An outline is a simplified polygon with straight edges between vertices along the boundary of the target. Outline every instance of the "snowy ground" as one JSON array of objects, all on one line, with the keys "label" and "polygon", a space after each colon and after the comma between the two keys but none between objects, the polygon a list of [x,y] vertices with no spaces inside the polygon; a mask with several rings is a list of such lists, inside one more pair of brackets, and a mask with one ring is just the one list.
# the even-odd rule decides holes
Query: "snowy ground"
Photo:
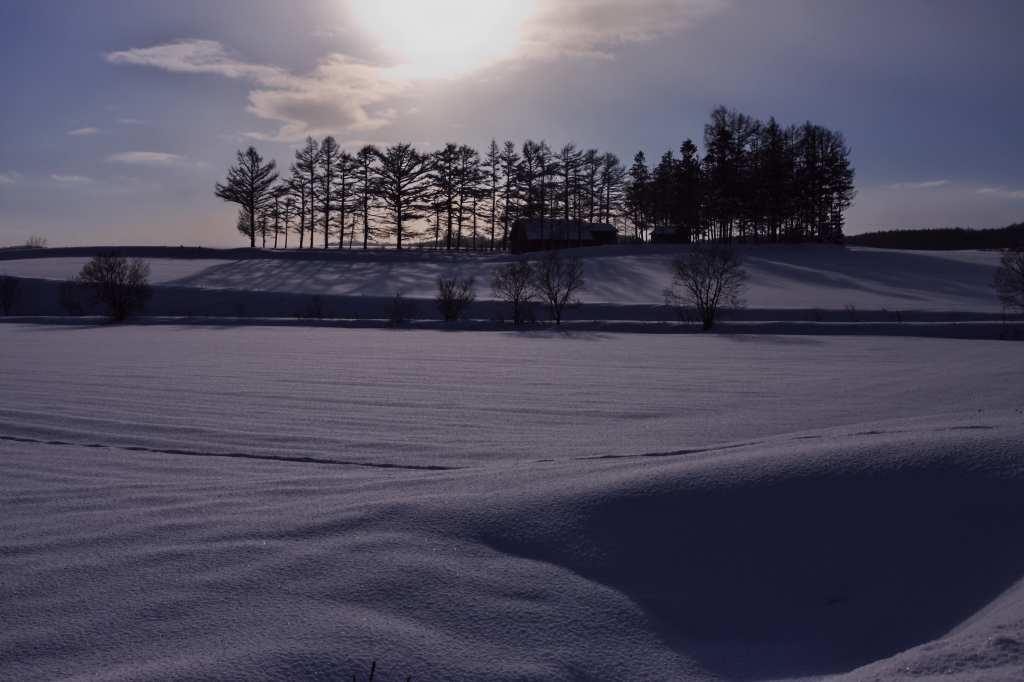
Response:
[{"label": "snowy ground", "polygon": [[377,680],[668,680],[891,679],[1020,680],[1024,671],[1024,358],[1016,342],[860,336],[731,336],[526,332],[470,333],[441,331],[249,326],[76,326],[3,324],[0,338],[0,680],[221,680],[365,680],[370,660],[378,660]]},{"label": "snowy ground", "polygon": [[[149,261],[157,291],[147,314],[158,316],[236,317],[241,303],[248,318],[291,317],[307,308],[312,296],[321,295],[329,318],[381,318],[383,304],[398,294],[417,302],[422,317],[438,317],[432,301],[437,276],[449,271],[476,278],[477,303],[468,311],[471,318],[489,321],[498,312],[489,290],[490,272],[509,255],[405,253],[370,251],[203,250],[149,247],[121,249],[125,255],[137,254]],[[736,246],[748,274],[747,308],[731,319],[751,321],[897,322],[927,322],[1001,321],[1002,307],[990,284],[999,259],[999,252],[919,252],[825,246],[762,246]],[[664,305],[663,290],[670,285],[669,263],[684,246],[621,246],[569,250],[582,256],[589,285],[580,297],[587,306],[568,315],[569,319],[655,322],[675,320],[673,313]],[[0,268],[25,280],[26,295],[17,312],[21,315],[61,315],[56,296],[56,282],[76,274],[96,249],[54,249],[45,251],[0,253]]]}]

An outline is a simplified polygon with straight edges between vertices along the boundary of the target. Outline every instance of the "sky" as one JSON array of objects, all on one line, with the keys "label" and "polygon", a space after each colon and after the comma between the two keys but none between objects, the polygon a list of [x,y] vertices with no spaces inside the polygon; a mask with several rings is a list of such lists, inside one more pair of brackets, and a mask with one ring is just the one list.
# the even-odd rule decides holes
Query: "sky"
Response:
[{"label": "sky", "polygon": [[532,139],[615,152],[627,165],[638,150],[654,161],[689,137],[699,144],[710,112],[717,104],[785,124],[810,121],[845,133],[856,174],[857,199],[847,213],[846,234],[888,229],[958,226],[989,229],[1024,220],[1024,50],[1019,41],[1024,2],[749,0],[333,0],[2,0],[0,12],[0,247],[18,244],[35,235],[54,246],[151,244],[245,246],[235,227],[235,207],[214,197],[214,186],[249,144],[286,169],[304,136],[333,135],[353,152],[364,143],[410,142],[424,152],[452,141],[484,148],[491,141]]}]

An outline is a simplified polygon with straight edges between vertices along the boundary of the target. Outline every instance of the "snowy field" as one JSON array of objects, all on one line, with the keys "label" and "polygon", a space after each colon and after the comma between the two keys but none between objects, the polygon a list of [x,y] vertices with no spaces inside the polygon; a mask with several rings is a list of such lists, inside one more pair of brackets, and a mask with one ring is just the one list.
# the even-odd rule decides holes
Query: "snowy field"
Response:
[{"label": "snowy field", "polygon": [[[239,304],[244,306],[246,318],[291,318],[308,307],[312,295],[322,296],[326,317],[349,319],[381,318],[383,304],[397,293],[417,303],[422,318],[438,318],[433,302],[436,277],[450,271],[476,278],[477,303],[467,312],[472,319],[490,320],[498,311],[489,291],[490,274],[495,266],[512,258],[507,255],[372,251],[237,249],[226,250],[138,247],[121,249],[125,255],[138,255],[150,262],[156,293],[147,315],[181,317],[188,311],[199,317],[236,318]],[[814,245],[798,246],[736,246],[736,250],[749,274],[746,308],[729,319],[751,321],[895,322],[898,310],[901,322],[1001,321],[1002,307],[990,284],[1001,254],[993,251],[919,252]],[[567,250],[583,259],[588,284],[580,299],[587,305],[568,314],[568,320],[622,320],[654,323],[675,321],[674,314],[664,304],[663,290],[671,284],[669,265],[682,246],[618,246]],[[97,249],[53,249],[36,252],[0,252],[0,269],[25,279],[26,296],[17,311],[18,315],[56,316],[63,313],[57,304],[56,283],[77,273]]]},{"label": "snowy field", "polygon": [[255,325],[73,326],[14,323],[0,327],[0,680],[348,680],[377,660],[377,681],[413,680],[1024,680],[1024,355],[1016,342],[869,336],[667,335],[535,331],[486,333]]}]

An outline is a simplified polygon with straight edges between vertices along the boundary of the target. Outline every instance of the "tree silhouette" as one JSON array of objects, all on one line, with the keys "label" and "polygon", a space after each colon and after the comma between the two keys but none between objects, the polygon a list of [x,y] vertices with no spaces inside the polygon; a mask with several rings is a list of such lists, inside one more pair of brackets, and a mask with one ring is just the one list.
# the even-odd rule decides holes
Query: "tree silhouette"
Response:
[{"label": "tree silhouette", "polygon": [[1017,247],[1004,250],[1002,254],[1000,264],[995,274],[993,285],[996,289],[1001,301],[1007,306],[1020,308],[1024,311],[1024,248]]},{"label": "tree silhouette", "polygon": [[579,257],[563,258],[558,250],[552,250],[544,257],[534,263],[533,285],[537,295],[541,298],[549,317],[559,325],[565,308],[579,308],[583,304],[578,298],[578,293],[586,288],[583,264]]},{"label": "tree silhouette", "polygon": [[702,321],[704,330],[711,329],[721,309],[741,307],[747,274],[736,255],[729,247],[718,244],[698,246],[688,253],[681,254],[674,259],[671,266],[673,286],[663,291],[667,303],[679,312],[687,306],[695,307]]},{"label": "tree silhouette", "polygon": [[408,230],[407,223],[422,217],[423,203],[426,192],[426,176],[427,166],[424,159],[410,144],[401,143],[387,147],[386,151],[376,153],[379,164],[376,169],[377,193],[389,217],[396,236],[396,248],[401,251],[403,238]]},{"label": "tree silhouette", "polygon": [[276,162],[272,160],[266,164],[252,145],[243,153],[240,149],[237,153],[238,165],[229,168],[226,184],[216,183],[215,195],[227,201],[239,204],[245,219],[244,225],[238,225],[241,232],[250,238],[250,247],[255,247],[255,239],[258,226],[257,222],[261,213],[268,209],[274,198],[273,186],[279,175],[275,172]]},{"label": "tree silhouette", "polygon": [[363,250],[367,249],[371,231],[370,224],[370,213],[373,202],[377,194],[375,162],[379,155],[379,150],[373,145],[364,145],[357,154],[355,158],[355,172],[358,178],[356,186],[356,194],[362,221],[363,235]]},{"label": "tree silhouette", "polygon": [[304,235],[308,227],[309,234],[310,248],[313,248],[313,238],[316,222],[316,196],[318,168],[320,153],[319,143],[308,135],[303,146],[295,151],[295,160],[290,168],[292,176],[292,184],[300,196],[300,239],[299,248],[302,249],[304,244]]},{"label": "tree silhouette", "polygon": [[112,322],[119,322],[141,310],[152,295],[152,290],[148,282],[150,271],[149,264],[139,258],[127,259],[116,252],[99,254],[85,265],[77,278],[81,285],[89,293],[92,304],[101,304],[105,306]]}]

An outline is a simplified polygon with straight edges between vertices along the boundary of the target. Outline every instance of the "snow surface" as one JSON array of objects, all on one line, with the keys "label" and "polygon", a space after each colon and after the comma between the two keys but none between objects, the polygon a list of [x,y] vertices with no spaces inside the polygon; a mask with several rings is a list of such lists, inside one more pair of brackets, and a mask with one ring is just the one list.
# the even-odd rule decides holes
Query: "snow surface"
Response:
[{"label": "snow surface", "polygon": [[1017,343],[914,338],[651,335],[590,333],[490,333],[277,327],[63,326],[4,324],[0,334],[0,680],[346,680],[378,661],[377,680],[663,680],[895,679],[1020,680],[1024,675],[1024,358]]},{"label": "snow surface", "polygon": [[[475,278],[479,303],[469,310],[472,317],[487,320],[495,314],[488,283],[494,266],[511,258],[506,254],[435,254],[422,252],[309,250],[202,250],[202,257],[194,250],[148,248],[122,249],[126,256],[138,252],[151,263],[154,283],[160,285],[149,315],[180,315],[188,307],[198,314],[234,317],[237,304],[244,303],[252,316],[291,316],[307,304],[311,296],[320,294],[337,317],[379,316],[382,303],[397,294],[419,301],[421,315],[437,316],[432,303],[437,276],[450,271]],[[826,322],[853,321],[843,307],[853,305],[861,321],[888,321],[897,309],[916,321],[961,319],[972,314],[995,320],[1003,308],[990,284],[1001,254],[993,251],[922,252],[828,246],[735,246],[750,276],[746,297],[748,309],[738,316],[747,320],[809,320],[810,309],[821,308]],[[580,298],[587,305],[581,313],[570,313],[570,319],[668,320],[674,316],[664,305],[663,290],[670,285],[669,263],[685,246],[646,246],[588,247],[565,252],[582,256],[589,285]],[[16,276],[51,280],[51,285],[23,306],[22,314],[59,315],[53,282],[75,275],[88,258],[79,250],[54,250],[54,254],[11,252],[0,258],[0,267]]]}]

